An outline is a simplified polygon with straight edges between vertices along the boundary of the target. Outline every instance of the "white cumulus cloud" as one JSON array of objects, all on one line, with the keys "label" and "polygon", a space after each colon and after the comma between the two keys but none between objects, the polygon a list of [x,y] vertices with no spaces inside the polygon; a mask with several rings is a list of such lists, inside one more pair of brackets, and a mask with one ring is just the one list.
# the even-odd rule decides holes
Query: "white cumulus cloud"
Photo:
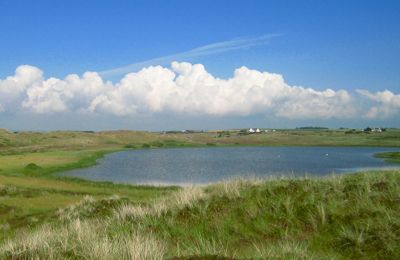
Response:
[{"label": "white cumulus cloud", "polygon": [[370,108],[365,114],[364,116],[371,119],[380,118],[386,118],[394,116],[399,115],[400,111],[400,95],[392,92],[388,90],[383,91],[379,91],[375,93],[371,93],[370,91],[364,90],[357,90],[358,93],[367,98],[376,104]]},{"label": "white cumulus cloud", "polygon": [[168,113],[198,115],[223,116],[229,115],[244,116],[255,114],[265,114],[292,119],[335,118],[350,118],[356,115],[353,97],[345,90],[335,91],[331,89],[320,91],[310,88],[288,85],[281,74],[257,71],[244,67],[236,69],[232,77],[227,79],[220,79],[207,72],[203,65],[183,62],[173,62],[170,67],[152,66],[141,69],[140,71],[126,74],[118,83],[105,82],[97,72],[87,72],[80,76],[73,74],[69,75],[63,79],[53,78],[45,79],[41,70],[35,67],[24,65],[17,68],[15,75],[0,81],[0,100],[1,108],[5,111],[14,111],[18,110],[41,114],[62,112],[66,111],[80,113],[99,113],[120,116],[127,116],[137,114]]},{"label": "white cumulus cloud", "polygon": [[145,68],[138,72],[128,74],[110,90],[94,100],[90,107],[91,111],[111,112],[121,115],[137,112],[157,112],[168,111],[178,113],[203,114],[220,116],[227,115],[248,115],[256,113],[270,113],[289,118],[337,118],[350,117],[355,114],[351,96],[346,91],[342,90],[336,92],[332,90],[318,91],[309,88],[295,87],[286,84],[282,76],[278,74],[257,71],[242,67],[235,70],[233,77],[226,80],[217,78],[207,72],[203,65],[173,62],[170,70],[159,66]]},{"label": "white cumulus cloud", "polygon": [[39,83],[43,81],[43,75],[42,71],[35,67],[27,65],[21,65],[15,70],[15,75],[7,77],[3,80],[0,79],[0,102],[1,106],[0,112],[6,110],[6,107],[10,108],[14,108],[14,106],[18,106],[22,99],[28,88],[32,87],[34,84]]}]

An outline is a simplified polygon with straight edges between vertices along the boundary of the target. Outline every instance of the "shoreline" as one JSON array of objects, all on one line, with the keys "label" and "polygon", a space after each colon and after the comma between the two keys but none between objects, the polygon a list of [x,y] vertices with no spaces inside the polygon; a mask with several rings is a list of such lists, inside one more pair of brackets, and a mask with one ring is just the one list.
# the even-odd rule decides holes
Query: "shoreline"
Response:
[{"label": "shoreline", "polygon": [[[221,182],[193,183],[186,183],[184,185],[173,183],[152,182],[144,183],[129,183],[109,181],[98,181],[79,177],[63,175],[64,176],[56,175],[68,171],[92,167],[98,164],[98,160],[102,159],[109,154],[128,151],[156,149],[176,149],[199,148],[226,148],[265,147],[322,147],[333,148],[348,147],[350,148],[355,146],[283,146],[247,145],[241,146],[243,145],[211,146],[203,145],[201,146],[170,147],[133,148],[126,148],[119,150],[118,149],[110,151],[100,151],[97,157],[93,157],[91,160],[84,164],[76,167],[72,166],[62,170],[57,170],[50,173],[50,176],[64,181],[68,180],[80,182],[99,183],[109,183],[115,185],[144,186],[157,187],[177,187],[200,186],[206,186]],[[390,157],[399,153],[400,156],[400,151],[390,151],[386,152],[382,152],[374,153],[371,157],[384,159],[385,162],[389,163],[400,164],[400,160],[394,160]],[[388,166],[386,167],[373,168],[365,170],[365,169],[340,173],[341,174],[365,172],[381,170],[384,171],[397,170],[396,166]],[[356,146],[362,148],[387,148],[400,149],[400,147],[365,146]],[[313,178],[329,176],[329,174],[323,176],[313,175],[308,175]],[[269,177],[281,177],[278,175],[272,175]]]},{"label": "shoreline", "polygon": [[[381,145],[383,146],[369,145],[267,145],[263,144],[259,145],[239,145],[233,144],[225,145],[215,144],[217,145],[197,144],[189,145],[188,144],[181,146],[167,146],[169,145],[158,147],[137,147],[133,148],[119,147],[114,147],[106,149],[70,150],[62,151],[66,153],[71,152],[80,152],[84,154],[80,160],[73,162],[51,167],[38,169],[37,171],[25,172],[21,174],[11,175],[17,177],[32,177],[46,179],[50,179],[62,181],[82,183],[96,185],[105,184],[110,185],[149,186],[153,186],[146,184],[133,184],[123,183],[125,184],[107,181],[96,181],[78,177],[68,176],[58,176],[57,174],[68,171],[90,167],[97,165],[99,160],[112,153],[137,150],[160,149],[175,149],[198,148],[216,148],[263,147],[325,147],[329,148],[350,147],[361,147],[369,148],[374,147],[379,148],[400,149],[400,146],[389,146]],[[386,161],[392,163],[400,163],[400,160],[394,160],[390,157],[400,153],[400,152],[392,151],[394,152],[381,152],[373,154],[373,157],[382,158]],[[34,152],[26,152],[22,153],[10,154],[13,155],[24,155],[37,154]],[[177,185],[160,185],[160,187],[174,187]],[[8,176],[8,174],[4,174],[0,169],[0,175],[4,176]],[[0,155],[0,159],[3,156],[9,156],[7,155]]]}]

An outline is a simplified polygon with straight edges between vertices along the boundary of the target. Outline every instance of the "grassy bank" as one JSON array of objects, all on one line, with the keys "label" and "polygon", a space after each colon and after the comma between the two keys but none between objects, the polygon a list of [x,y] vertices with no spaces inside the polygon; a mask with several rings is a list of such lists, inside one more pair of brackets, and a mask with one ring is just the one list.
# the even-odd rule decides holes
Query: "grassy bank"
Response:
[{"label": "grassy bank", "polygon": [[375,157],[380,158],[384,158],[386,161],[394,163],[400,163],[400,152],[389,152],[385,153],[380,153],[375,155]]},{"label": "grassy bank", "polygon": [[57,221],[27,230],[1,246],[0,252],[1,258],[29,258],[112,259],[131,258],[135,259],[201,256],[218,256],[230,258],[250,257],[255,258],[297,258],[310,259],[333,258],[374,258],[395,259],[400,257],[400,171],[389,171],[387,172],[372,172],[315,179],[273,179],[266,181],[255,181],[236,180],[203,187],[189,188],[161,197],[142,202],[114,197],[106,199],[85,198],[80,202],[57,212],[55,216]]},{"label": "grassy bank", "polygon": [[53,173],[75,168],[91,166],[96,163],[97,159],[109,152],[115,151],[115,149],[102,150],[72,151],[26,153],[0,156],[0,231],[0,240],[12,236],[21,229],[34,226],[54,220],[54,213],[58,209],[80,201],[86,196],[91,196],[97,199],[101,199],[115,195],[135,201],[141,202],[168,194],[179,188],[173,187],[158,188],[142,186],[120,185],[104,182],[95,182],[56,176]]},{"label": "grassy bank", "polygon": [[64,171],[71,169],[86,167],[94,165],[97,159],[101,158],[104,154],[117,151],[116,147],[115,149],[92,150],[72,151],[61,151],[39,152],[20,153],[0,156],[0,174],[3,175],[12,176],[51,177],[52,173]]}]

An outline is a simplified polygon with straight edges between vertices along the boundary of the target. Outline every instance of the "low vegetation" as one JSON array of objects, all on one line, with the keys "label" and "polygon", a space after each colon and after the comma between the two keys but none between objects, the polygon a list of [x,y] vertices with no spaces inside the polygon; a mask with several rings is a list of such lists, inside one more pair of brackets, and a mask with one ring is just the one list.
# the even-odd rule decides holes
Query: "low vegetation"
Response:
[{"label": "low vegetation", "polygon": [[347,129],[330,130],[328,129],[309,129],[281,130],[242,135],[248,131],[244,130],[232,130],[201,132],[168,132],[164,133],[154,132],[122,131],[92,132],[88,131],[84,132],[68,131],[44,132],[12,132],[0,129],[0,155],[12,154],[10,155],[31,153],[73,151],[77,152],[84,151],[114,150],[143,148],[178,147],[184,147],[212,145],[251,145],[274,146],[385,146],[400,147],[400,129],[388,129],[384,132],[378,133],[366,133],[359,131],[355,131],[350,134]]},{"label": "low vegetation", "polygon": [[3,243],[0,250],[0,258],[11,259],[40,258],[55,259],[65,258],[74,259],[147,259],[200,257],[253,258],[297,258],[310,259],[333,258],[370,258],[395,259],[400,257],[400,171],[389,171],[387,172],[372,172],[322,178],[275,178],[264,181],[258,180],[235,180],[204,187],[191,187],[143,202],[133,201],[127,198],[113,197],[106,199],[84,198],[81,202],[57,211],[56,221],[28,229]]},{"label": "low vegetation", "polygon": [[384,158],[386,161],[394,163],[400,163],[400,152],[388,152],[384,153],[381,153],[374,155],[379,158]]},{"label": "low vegetation", "polygon": [[[53,173],[75,168],[91,166],[106,153],[128,149],[147,149],[212,146],[264,145],[391,146],[400,147],[400,130],[390,129],[382,133],[367,133],[320,129],[306,130],[298,129],[256,134],[242,135],[240,131],[182,132],[157,133],[126,131],[92,132],[71,132],[61,131],[44,133],[0,131],[0,259],[34,259],[38,258],[55,259],[115,259],[128,258],[137,259],[184,258],[189,256],[239,258],[247,257],[258,258],[348,258],[398,258],[399,246],[399,171],[375,172],[318,179],[272,179],[267,181],[253,180],[236,180],[203,187],[188,188],[137,186],[87,181],[71,178],[59,177]],[[386,153],[379,156],[394,162],[399,162],[399,153]]]}]

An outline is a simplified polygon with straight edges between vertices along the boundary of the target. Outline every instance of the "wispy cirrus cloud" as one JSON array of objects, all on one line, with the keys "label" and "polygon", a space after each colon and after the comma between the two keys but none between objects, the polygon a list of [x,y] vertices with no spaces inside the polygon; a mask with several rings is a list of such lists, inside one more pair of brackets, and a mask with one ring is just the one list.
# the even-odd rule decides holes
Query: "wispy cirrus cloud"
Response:
[{"label": "wispy cirrus cloud", "polygon": [[199,47],[183,52],[165,56],[155,58],[135,63],[120,67],[102,71],[98,73],[103,77],[107,77],[126,74],[127,73],[139,70],[145,67],[153,65],[163,65],[168,64],[175,60],[184,59],[209,55],[221,53],[236,50],[250,48],[257,46],[265,45],[269,43],[272,39],[282,36],[282,34],[269,34],[261,36],[253,37],[241,38],[219,42],[209,44]]}]

